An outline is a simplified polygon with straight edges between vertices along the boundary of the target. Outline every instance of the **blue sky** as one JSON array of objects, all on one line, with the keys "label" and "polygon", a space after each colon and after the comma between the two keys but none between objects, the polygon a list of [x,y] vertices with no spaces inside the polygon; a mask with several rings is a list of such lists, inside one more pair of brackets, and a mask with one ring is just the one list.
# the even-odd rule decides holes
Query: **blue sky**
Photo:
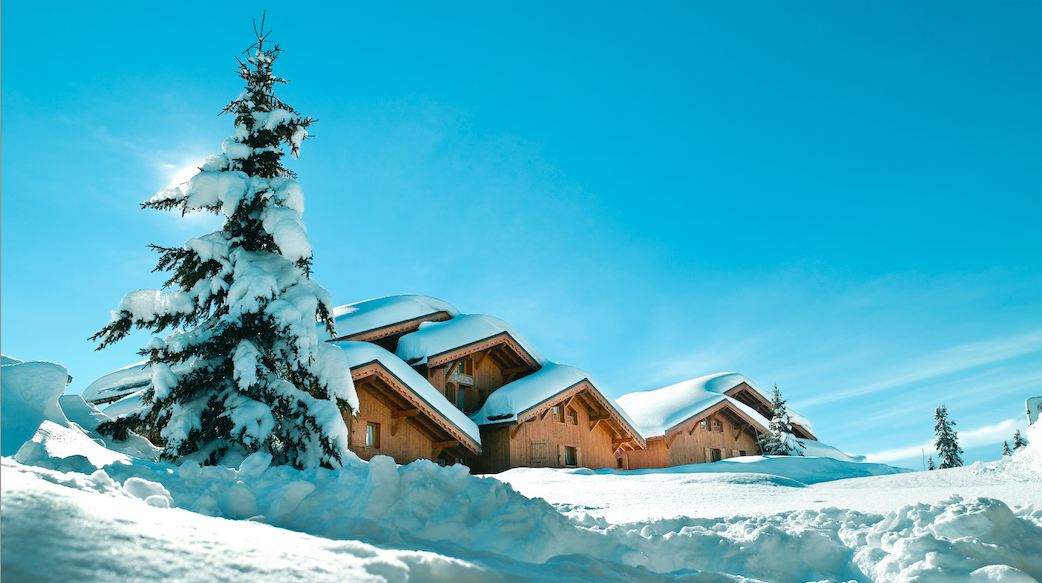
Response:
[{"label": "blue sky", "polygon": [[[780,2],[539,3],[319,3],[267,7],[269,28],[285,51],[275,70],[292,81],[278,94],[298,110],[319,120],[298,161],[291,161],[308,200],[305,216],[315,253],[315,276],[339,304],[396,293],[425,293],[448,301],[464,312],[493,314],[513,324],[549,358],[585,369],[616,396],[724,370],[741,372],[767,388],[776,382],[793,407],[811,418],[822,441],[897,464],[918,468],[920,447],[933,439],[933,410],[946,403],[971,461],[996,459],[1015,427],[1025,427],[1024,398],[1042,394],[1042,89],[1042,5],[1038,2]],[[8,3],[2,19],[2,350],[18,358],[57,361],[69,367],[77,392],[102,374],[134,361],[148,337],[142,333],[100,353],[87,341],[127,291],[161,284],[146,244],[174,245],[218,227],[212,219],[141,210],[137,205],[199,163],[232,132],[232,119],[216,115],[241,89],[233,58],[251,43],[251,21],[265,7],[250,3]]]}]

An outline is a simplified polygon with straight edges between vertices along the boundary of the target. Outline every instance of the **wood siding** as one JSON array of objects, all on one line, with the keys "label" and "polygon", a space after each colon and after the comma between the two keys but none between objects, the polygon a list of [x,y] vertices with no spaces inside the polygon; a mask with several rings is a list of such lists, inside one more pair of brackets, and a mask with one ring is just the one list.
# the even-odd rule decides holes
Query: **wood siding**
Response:
[{"label": "wood siding", "polygon": [[[422,434],[409,419],[403,420],[394,436],[390,434],[396,419],[392,418],[390,409],[367,390],[358,390],[359,406],[358,415],[353,417],[348,413],[343,414],[350,432],[349,449],[365,461],[376,455],[385,455],[393,457],[398,464],[405,464],[420,459],[430,459],[433,452],[433,440]],[[366,447],[366,428],[368,422],[378,423],[380,427],[380,448]]]},{"label": "wood siding", "polygon": [[[696,463],[712,462],[712,451],[719,450],[721,460],[739,456],[741,451],[745,451],[747,455],[758,455],[759,451],[754,430],[746,424],[744,420],[727,407],[716,407],[706,415],[689,420],[663,436],[647,439],[648,446],[647,450],[621,451],[616,457],[621,458],[625,469],[663,468]],[[722,431],[712,431],[714,421],[719,421]],[[706,421],[705,427],[709,430],[703,429],[702,420]]]}]

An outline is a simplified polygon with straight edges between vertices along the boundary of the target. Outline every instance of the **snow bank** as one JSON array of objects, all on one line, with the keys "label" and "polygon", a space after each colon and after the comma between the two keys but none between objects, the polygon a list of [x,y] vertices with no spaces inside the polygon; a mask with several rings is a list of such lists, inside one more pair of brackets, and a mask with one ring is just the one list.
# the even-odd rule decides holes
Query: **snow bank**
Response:
[{"label": "snow bank", "polygon": [[546,362],[541,369],[523,378],[508,384],[492,393],[483,406],[473,417],[477,425],[516,421],[518,416],[581,382],[587,381],[609,406],[637,431],[638,427],[622,408],[583,370],[566,365]]},{"label": "snow bank", "polygon": [[812,484],[837,480],[911,472],[911,470],[880,464],[845,461],[822,457],[822,458],[795,456],[743,456],[722,460],[717,462],[685,465],[666,468],[631,470],[621,471],[609,468],[593,471],[600,474],[611,473],[623,475],[672,474],[721,473],[750,473],[782,476],[806,484]]},{"label": "snow bank", "polygon": [[332,310],[336,325],[338,337],[349,336],[435,314],[443,311],[448,313],[451,318],[460,315],[454,307],[445,302],[429,296],[410,294],[404,294],[367,300],[337,307]]},{"label": "snow bank", "polygon": [[461,315],[445,322],[422,322],[418,331],[403,336],[399,341],[396,353],[401,359],[412,365],[426,363],[430,357],[493,337],[506,331],[541,367],[548,361],[523,337],[510,325],[496,318],[485,315]]},{"label": "snow bank", "polygon": [[354,368],[373,362],[379,362],[405,385],[413,391],[415,395],[441,414],[458,429],[473,439],[480,445],[480,432],[474,422],[452,404],[424,378],[399,358],[379,346],[367,342],[339,341],[330,343],[343,349],[348,368]]},{"label": "snow bank", "polygon": [[[92,382],[82,393],[83,399],[90,403],[122,398],[140,391],[151,383],[153,374],[149,361],[145,360],[129,365],[106,374]],[[189,363],[175,365],[170,367],[172,372],[179,374],[187,368]]]},{"label": "snow bank", "polygon": [[746,414],[750,419],[766,430],[770,422],[750,407],[722,394],[745,381],[761,392],[745,376],[735,373],[717,373],[679,383],[652,391],[630,393],[617,398],[618,404],[627,411],[640,427],[646,438],[662,436],[678,425],[724,401]]},{"label": "snow bank", "polygon": [[58,403],[58,398],[63,394],[69,378],[68,370],[59,364],[38,361],[20,362],[0,365],[0,432],[2,456],[14,455],[23,443],[31,439],[45,420],[67,426],[68,422]]}]

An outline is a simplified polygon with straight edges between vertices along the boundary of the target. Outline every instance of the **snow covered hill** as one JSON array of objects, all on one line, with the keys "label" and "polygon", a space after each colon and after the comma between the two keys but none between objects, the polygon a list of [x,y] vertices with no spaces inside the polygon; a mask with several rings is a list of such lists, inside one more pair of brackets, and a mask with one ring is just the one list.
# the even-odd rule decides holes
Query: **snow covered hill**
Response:
[{"label": "snow covered hill", "polygon": [[[151,581],[162,579],[197,581],[525,581],[529,580],[606,581],[1037,581],[1042,578],[1042,435],[1040,427],[1031,427],[1032,444],[1006,460],[943,471],[884,474],[893,468],[822,458],[753,458],[648,472],[518,469],[493,477],[473,477],[462,466],[440,467],[424,460],[400,467],[383,455],[336,470],[272,467],[266,454],[253,454],[237,468],[157,463],[145,442],[107,443],[92,431],[100,416],[75,395],[58,396],[52,387],[14,385],[5,365],[2,377],[6,421],[8,399],[42,419],[34,436],[2,461],[2,576],[10,581]],[[3,423],[3,439],[16,438]]]}]

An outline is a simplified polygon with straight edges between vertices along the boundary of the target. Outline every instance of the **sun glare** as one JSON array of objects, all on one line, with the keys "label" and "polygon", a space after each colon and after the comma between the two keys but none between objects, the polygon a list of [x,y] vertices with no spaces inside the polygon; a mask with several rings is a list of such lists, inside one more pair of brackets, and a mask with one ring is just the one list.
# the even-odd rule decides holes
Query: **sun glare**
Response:
[{"label": "sun glare", "polygon": [[191,163],[180,167],[170,164],[166,166],[170,169],[176,169],[170,176],[170,180],[168,187],[175,187],[190,180],[195,174],[199,172],[199,163]]}]

